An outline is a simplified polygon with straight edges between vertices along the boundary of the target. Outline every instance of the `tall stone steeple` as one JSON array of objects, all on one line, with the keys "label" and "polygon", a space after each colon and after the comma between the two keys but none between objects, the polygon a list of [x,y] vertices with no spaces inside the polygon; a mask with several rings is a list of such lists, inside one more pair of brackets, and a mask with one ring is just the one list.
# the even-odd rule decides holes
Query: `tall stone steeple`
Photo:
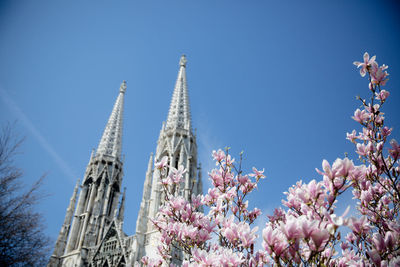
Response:
[{"label": "tall stone steeple", "polygon": [[[177,194],[181,195],[189,200],[191,189],[194,195],[201,193],[202,189],[202,183],[197,171],[197,148],[196,137],[192,131],[188,91],[186,76],[186,58],[184,55],[180,58],[178,76],[175,85],[168,115],[166,123],[162,127],[157,144],[157,148],[154,158],[156,162],[164,156],[168,156],[169,160],[169,166],[177,168],[179,165],[183,165],[187,170],[183,181],[177,190]],[[136,229],[136,257],[137,262],[144,255],[151,257],[155,256],[159,238],[159,234],[149,219],[154,218],[159,209],[162,204],[163,200],[160,182],[159,172],[152,170],[152,164],[153,160],[150,156],[149,166],[146,175],[144,186],[143,198],[141,204]],[[175,263],[179,265],[182,254],[178,251],[176,255],[172,255]]]},{"label": "tall stone steeple", "polygon": [[168,115],[166,123],[166,127],[171,129],[178,128],[185,129],[191,132],[191,119],[189,101],[188,91],[186,77],[186,65],[187,61],[185,56],[183,55],[180,60],[179,64],[180,66],[172,98]]},{"label": "tall stone steeple", "polygon": [[[126,89],[126,83],[124,80],[120,87],[118,96],[113,108],[97,149],[95,153],[93,151],[86,170],[73,219],[68,236],[68,240],[65,248],[60,257],[60,264],[51,266],[86,266],[89,247],[95,247],[101,242],[107,228],[114,219],[114,215],[118,208],[120,194],[123,175],[121,155],[123,115],[124,96]],[[122,207],[121,218],[123,215],[123,209]]]},{"label": "tall stone steeple", "polygon": [[126,83],[124,80],[120,87],[120,92],[115,103],[107,124],[104,131],[98,147],[96,155],[103,155],[112,156],[119,159],[121,155],[122,141],[123,106],[124,102],[124,96],[126,89]]}]

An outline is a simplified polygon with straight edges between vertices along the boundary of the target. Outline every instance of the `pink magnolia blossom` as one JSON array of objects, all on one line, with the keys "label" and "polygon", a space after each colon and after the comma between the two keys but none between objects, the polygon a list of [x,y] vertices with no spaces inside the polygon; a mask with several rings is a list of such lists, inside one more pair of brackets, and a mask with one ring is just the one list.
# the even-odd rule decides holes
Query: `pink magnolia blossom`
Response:
[{"label": "pink magnolia blossom", "polygon": [[355,166],[351,171],[349,175],[352,180],[356,182],[357,182],[365,178],[366,172],[367,170],[365,165],[361,165],[359,166]]},{"label": "pink magnolia blossom", "polygon": [[396,242],[395,240],[398,240],[399,235],[397,233],[397,235],[393,232],[392,231],[388,231],[387,233],[386,231],[384,242],[385,242],[385,246],[389,249],[393,249],[394,246]]},{"label": "pink magnolia blossom", "polygon": [[282,232],[286,237],[289,240],[295,240],[301,237],[302,237],[302,231],[299,224],[298,225],[297,218],[290,216],[287,219],[286,223],[282,223],[280,228]]},{"label": "pink magnolia blossom", "polygon": [[367,232],[370,229],[370,225],[366,216],[362,216],[361,218],[357,219],[353,217],[349,219],[349,226],[353,231],[354,233],[359,234],[363,234]]},{"label": "pink magnolia blossom", "polygon": [[270,254],[274,253],[278,256],[282,254],[286,249],[288,245],[286,241],[286,239],[282,232],[276,229],[273,229],[270,225],[266,225],[268,226],[263,230],[263,234],[262,234],[264,242],[263,243],[264,249]]},{"label": "pink magnolia blossom", "polygon": [[223,161],[226,157],[225,153],[220,149],[217,151],[213,150],[212,154],[214,161],[215,159],[217,166],[218,164],[218,163]]},{"label": "pink magnolia blossom", "polygon": [[393,139],[390,141],[391,149],[389,149],[389,152],[393,158],[397,159],[399,157],[400,151],[400,146],[397,142],[397,141]]},{"label": "pink magnolia blossom", "polygon": [[372,236],[372,241],[375,246],[376,250],[382,252],[384,252],[386,249],[386,247],[384,239],[380,233],[374,233],[373,238]]},{"label": "pink magnolia blossom", "polygon": [[258,236],[256,233],[258,231],[258,227],[254,227],[252,230],[250,227],[247,223],[241,222],[239,226],[239,237],[241,241],[241,246],[245,248],[250,248],[253,244],[254,246],[255,241]]},{"label": "pink magnolia blossom", "polygon": [[239,239],[239,225],[235,224],[233,221],[234,217],[233,216],[228,220],[226,221],[224,226],[222,230],[222,234],[232,243],[237,245],[237,243]]},{"label": "pink magnolia blossom", "polygon": [[[345,217],[348,213],[350,210],[350,206],[348,206],[341,216],[337,216],[336,214],[332,214],[326,213],[325,215],[327,218],[330,224],[328,224],[328,229],[331,225],[332,226],[336,228],[339,227],[343,225],[347,225],[348,221]],[[333,234],[332,231],[331,234]]]},{"label": "pink magnolia blossom", "polygon": [[365,106],[365,108],[368,112],[372,114],[377,113],[377,112],[380,108],[380,105],[378,104],[373,104],[375,105],[367,104],[369,105]]},{"label": "pink magnolia blossom", "polygon": [[250,222],[252,222],[256,219],[261,215],[261,210],[257,208],[255,208],[250,212],[249,212],[247,216],[250,220]]},{"label": "pink magnolia blossom", "polygon": [[142,265],[154,267],[162,266],[162,260],[160,259],[150,259],[146,256],[142,258],[141,261],[144,264]]},{"label": "pink magnolia blossom", "polygon": [[169,177],[165,177],[167,178],[163,178],[161,181],[161,184],[168,186],[168,185],[172,185],[173,183],[171,178]]},{"label": "pink magnolia blossom", "polygon": [[226,208],[226,204],[223,204],[223,199],[219,198],[217,201],[216,206],[212,207],[211,208],[210,213],[216,215],[214,214],[218,214],[220,213]]},{"label": "pink magnolia blossom", "polygon": [[350,172],[354,169],[354,165],[352,161],[347,158],[341,159],[337,158],[339,159],[336,159],[332,166],[332,171],[335,175],[336,176],[340,176],[347,177],[349,173]]},{"label": "pink magnolia blossom", "polygon": [[281,221],[285,222],[286,220],[286,215],[282,208],[275,208],[274,212],[272,216],[271,215],[267,215],[268,219],[269,219],[270,223],[275,223]]},{"label": "pink magnolia blossom", "polygon": [[370,118],[370,114],[365,110],[356,109],[355,113],[354,111],[354,116],[352,118],[356,121],[360,123],[364,123]]},{"label": "pink magnolia blossom", "polygon": [[167,166],[168,162],[168,157],[166,156],[164,156],[160,161],[155,163],[155,167],[160,170]]},{"label": "pink magnolia blossom", "polygon": [[185,204],[186,202],[186,200],[184,198],[179,196],[180,197],[172,198],[171,200],[169,204],[170,204],[171,208],[175,209],[176,210],[181,210]]},{"label": "pink magnolia blossom", "polygon": [[366,156],[368,154],[368,150],[366,146],[365,145],[361,143],[357,143],[356,147],[357,151],[355,152],[361,156]]},{"label": "pink magnolia blossom", "polygon": [[358,138],[357,135],[356,131],[354,129],[351,133],[347,133],[346,135],[346,139],[354,143],[357,138]]},{"label": "pink magnolia blossom", "polygon": [[382,260],[377,250],[373,249],[368,251],[367,252],[367,253],[374,264],[376,266],[381,266],[381,260]]},{"label": "pink magnolia blossom", "polygon": [[311,234],[311,239],[312,239],[315,246],[314,250],[318,251],[322,250],[321,249],[325,244],[328,240],[330,235],[329,236],[329,232],[325,229],[318,229],[318,228],[316,229]]},{"label": "pink magnolia blossom", "polygon": [[374,84],[375,84],[379,85],[384,86],[388,80],[387,77],[389,75],[386,70],[385,72],[384,70],[387,69],[387,66],[383,66],[376,69],[376,70],[371,72],[372,82]]},{"label": "pink magnolia blossom", "polygon": [[387,126],[383,127],[381,130],[381,134],[385,137],[390,135],[392,130],[392,128],[389,129]]},{"label": "pink magnolia blossom", "polygon": [[352,63],[358,67],[356,68],[360,68],[361,67],[360,71],[360,75],[363,77],[365,76],[368,69],[370,67],[375,63],[375,60],[376,56],[369,58],[369,54],[366,52],[365,52],[363,57],[364,61],[362,62],[360,62],[356,61]]},{"label": "pink magnolia blossom", "polygon": [[245,259],[244,258],[242,254],[242,253],[233,252],[231,249],[223,248],[221,248],[219,253],[220,257],[219,264],[218,266],[240,266],[240,264],[244,262]]},{"label": "pink magnolia blossom", "polygon": [[301,228],[302,234],[302,235],[305,239],[309,239],[310,238],[312,233],[314,232],[317,227],[318,222],[315,220],[310,220],[305,216],[303,215],[299,217],[299,223]]},{"label": "pink magnolia blossom", "polygon": [[262,173],[264,173],[264,169],[261,171],[257,170],[254,166],[252,169],[254,173],[250,174],[249,175],[249,176],[254,177],[256,177],[257,180],[267,177]]},{"label": "pink magnolia blossom", "polygon": [[389,92],[385,90],[382,90],[378,93],[377,91],[375,94],[377,100],[385,101],[390,94]]},{"label": "pink magnolia blossom", "polygon": [[198,266],[216,266],[217,262],[217,259],[212,255],[203,250],[197,249],[192,249],[192,253],[194,261],[201,264],[201,265]]},{"label": "pink magnolia blossom", "polygon": [[327,177],[332,180],[335,176],[335,173],[333,173],[332,169],[328,161],[324,159],[322,163],[322,168],[324,172],[320,171],[316,168],[315,170],[320,174]]},{"label": "pink magnolia blossom", "polygon": [[354,266],[361,267],[365,265],[358,261],[360,261],[360,257],[356,254],[354,250],[344,249],[343,249],[342,253],[342,257],[338,258],[337,261],[337,265],[340,267]]},{"label": "pink magnolia blossom", "polygon": [[181,182],[183,176],[186,171],[186,170],[181,164],[177,169],[173,167],[171,169],[168,177],[170,178],[172,183],[175,184],[179,184],[177,183]]},{"label": "pink magnolia blossom", "polygon": [[226,162],[225,162],[227,166],[232,166],[235,161],[235,159],[230,156],[232,155],[228,155],[226,158]]},{"label": "pink magnolia blossom", "polygon": [[[237,179],[238,179],[239,184],[244,185],[250,182],[250,180],[247,175],[243,175],[239,174]],[[252,174],[248,175],[251,176],[251,175]]]}]

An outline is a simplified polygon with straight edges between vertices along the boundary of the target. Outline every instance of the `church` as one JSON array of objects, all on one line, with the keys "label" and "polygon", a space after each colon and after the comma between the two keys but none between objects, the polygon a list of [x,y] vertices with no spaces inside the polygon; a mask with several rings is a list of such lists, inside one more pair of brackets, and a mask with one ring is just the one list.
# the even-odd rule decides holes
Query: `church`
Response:
[{"label": "church", "polygon": [[[81,183],[78,181],[75,187],[53,252],[48,263],[48,267],[81,267],[85,266],[96,267],[132,266],[140,263],[140,259],[144,256],[155,257],[160,235],[149,219],[155,217],[163,201],[159,173],[153,170],[154,162],[168,155],[170,166],[177,167],[182,164],[187,171],[178,193],[188,199],[190,194],[201,194],[202,190],[201,170],[198,166],[196,137],[193,133],[186,76],[186,56],[180,58],[178,75],[174,89],[166,122],[162,126],[159,136],[155,153],[150,155],[148,166],[144,179],[142,200],[137,218],[135,235],[129,236],[123,232],[124,215],[125,211],[125,191],[122,192],[123,168],[124,163],[121,157],[122,144],[124,99],[127,86],[125,81],[121,84],[117,98],[96,151],[92,153]],[[174,251],[172,257],[177,265],[182,262],[182,255],[180,251]]]}]

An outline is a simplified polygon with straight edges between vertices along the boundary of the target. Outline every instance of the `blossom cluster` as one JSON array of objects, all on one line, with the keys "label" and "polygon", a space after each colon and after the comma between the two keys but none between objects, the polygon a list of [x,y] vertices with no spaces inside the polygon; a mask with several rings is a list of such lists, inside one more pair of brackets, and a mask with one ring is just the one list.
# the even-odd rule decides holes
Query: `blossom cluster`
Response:
[{"label": "blossom cluster", "polygon": [[[355,165],[353,161],[347,158],[337,159],[331,166],[325,159],[322,163],[322,170],[316,170],[323,178],[319,181],[312,180],[308,184],[300,181],[286,192],[286,200],[281,201],[288,210],[276,209],[263,232],[263,246],[276,266],[297,265],[354,266],[400,266],[400,225],[399,218],[400,204],[399,163],[400,145],[394,140],[388,140],[393,130],[384,125],[384,114],[381,110],[383,105],[389,96],[389,92],[382,88],[386,84],[388,74],[385,65],[379,66],[375,56],[370,58],[365,52],[363,62],[353,62],[357,67],[361,68],[360,73],[363,78],[368,73],[369,80],[370,102],[358,96],[363,109],[357,109],[352,118],[363,127],[358,134],[355,130],[347,134],[347,139],[355,144],[355,152],[359,155],[360,165]],[[350,207],[339,217],[335,212],[338,199],[347,190],[351,189],[358,215],[354,217],[345,217]],[[342,238],[342,233],[348,233]]]},{"label": "blossom cluster", "polygon": [[[246,265],[259,266],[266,263],[266,254],[262,251],[255,252],[254,248],[257,237],[258,227],[251,226],[261,214],[260,210],[256,208],[250,210],[246,196],[256,188],[259,180],[265,178],[264,171],[254,168],[252,173],[244,174],[240,168],[241,164],[235,165],[235,160],[229,153],[229,149],[213,151],[212,155],[218,166],[208,174],[213,186],[205,195],[192,196],[188,198],[181,195],[174,188],[179,187],[186,170],[181,166],[177,169],[168,165],[168,158],[164,156],[156,165],[156,169],[161,173],[161,183],[164,194],[164,205],[160,208],[157,217],[153,219],[153,223],[160,232],[160,243],[158,251],[161,258],[158,260],[143,258],[142,263],[148,266],[159,266],[166,263],[173,264],[174,260],[171,255],[178,249],[183,255],[181,262],[183,266],[233,266]],[[202,212],[205,208],[209,213]]]},{"label": "blossom cluster", "polygon": [[[262,266],[266,265],[281,266],[400,266],[400,144],[395,140],[390,138],[393,129],[384,124],[385,119],[382,107],[390,95],[384,88],[388,80],[387,66],[378,64],[375,56],[371,57],[365,52],[363,62],[354,62],[363,78],[368,75],[370,96],[369,100],[359,97],[361,108],[356,109],[352,118],[361,125],[361,130],[347,133],[347,139],[354,144],[357,157],[357,162],[346,157],[337,159],[331,164],[326,160],[322,160],[322,170],[316,169],[321,178],[307,182],[299,181],[285,192],[286,198],[282,200],[283,208],[276,208],[262,232],[262,249],[255,251],[258,228],[251,226],[262,213],[258,208],[250,209],[247,197],[256,187],[261,178],[265,178],[264,172],[253,168],[252,173],[244,174],[241,168],[242,158],[237,162],[229,153],[229,149],[213,151],[212,155],[217,167],[209,173],[212,186],[205,195],[186,197],[179,195],[175,189],[180,183],[185,171],[183,167],[175,168],[168,166],[168,158],[162,158],[155,166],[160,171],[165,203],[152,223],[160,232],[159,260],[143,258],[142,263],[147,266],[159,266],[172,263],[172,252],[178,250],[183,254],[181,265],[186,266]],[[341,216],[336,213],[338,202],[345,191],[351,191],[354,201],[351,205],[355,207],[355,214],[349,216],[350,205]]]}]

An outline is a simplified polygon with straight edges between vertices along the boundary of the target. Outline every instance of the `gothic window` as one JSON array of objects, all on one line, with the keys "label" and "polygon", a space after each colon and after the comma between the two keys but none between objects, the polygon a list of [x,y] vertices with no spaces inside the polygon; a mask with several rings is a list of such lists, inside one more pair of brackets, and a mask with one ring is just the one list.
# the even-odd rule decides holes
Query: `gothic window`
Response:
[{"label": "gothic window", "polygon": [[192,166],[190,167],[191,171],[190,169],[190,174],[191,178],[194,178],[195,176],[195,172],[194,174],[195,168]]},{"label": "gothic window", "polygon": [[88,186],[89,190],[88,188],[87,193],[85,197],[84,207],[83,212],[85,212],[87,210],[89,202],[89,200],[93,186],[93,183],[92,183]]},{"label": "gothic window", "polygon": [[114,196],[115,193],[113,189],[110,195],[110,197],[108,202],[107,213],[109,217],[111,213],[111,209]]},{"label": "gothic window", "polygon": [[103,251],[104,252],[114,251],[116,248],[117,244],[117,240],[111,240],[113,241],[109,241],[104,244]]}]

